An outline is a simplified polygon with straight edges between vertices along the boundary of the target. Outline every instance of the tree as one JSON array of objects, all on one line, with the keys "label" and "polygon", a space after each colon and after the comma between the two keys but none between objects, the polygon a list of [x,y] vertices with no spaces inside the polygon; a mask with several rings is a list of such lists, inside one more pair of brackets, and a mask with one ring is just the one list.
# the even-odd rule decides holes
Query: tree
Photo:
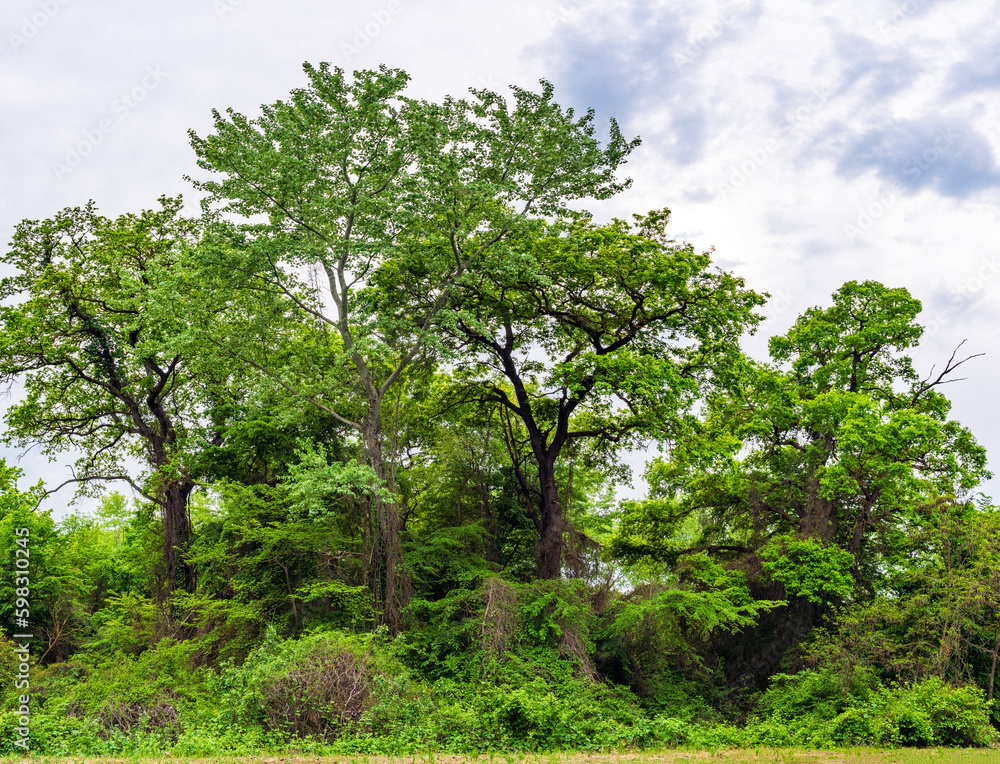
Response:
[{"label": "tree", "polygon": [[539,533],[539,574],[547,579],[560,577],[565,521],[556,475],[557,462],[566,449],[578,446],[588,451],[594,460],[612,464],[624,448],[667,437],[699,398],[726,376],[739,357],[738,340],[759,319],[752,310],[764,301],[732,274],[710,271],[710,256],[666,238],[669,210],[638,217],[635,229],[620,220],[601,227],[582,220],[554,228],[530,244],[520,269],[485,269],[459,282],[460,299],[445,324],[468,358],[462,363],[471,386],[523,426],[538,485],[532,487],[522,473],[522,487]]},{"label": "tree", "polygon": [[[512,107],[501,95],[485,90],[473,91],[472,101],[448,98],[437,105],[402,95],[409,76],[398,70],[358,71],[350,83],[341,68],[305,66],[309,87],[294,90],[289,100],[263,107],[261,116],[252,120],[232,111],[215,115],[214,135],[190,137],[201,167],[223,178],[196,183],[222,211],[265,221],[243,224],[228,244],[202,250],[205,273],[215,276],[215,295],[228,288],[257,289],[261,295],[281,295],[309,322],[333,333],[330,344],[340,356],[333,366],[352,369],[352,391],[362,403],[357,414],[316,394],[308,397],[358,433],[364,460],[382,486],[394,489],[394,457],[383,433],[386,396],[428,346],[433,321],[450,300],[455,281],[472,266],[507,255],[506,243],[531,225],[531,216],[563,213],[569,200],[608,197],[628,186],[613,175],[638,141],[625,142],[613,120],[608,145],[603,150],[594,136],[593,111],[580,118],[552,101],[552,86],[544,82],[541,94],[514,88]],[[371,582],[383,617],[395,628],[405,594],[397,502],[370,495],[372,533],[366,558],[372,559]],[[365,288],[378,275],[400,273],[395,264],[402,258],[419,263],[405,270],[413,300],[395,312],[373,309],[374,295]],[[280,368],[251,360],[246,351],[249,331],[228,342],[216,336],[213,340],[296,392],[306,394],[309,386]],[[315,287],[299,278],[304,270],[317,280]]]},{"label": "tree", "polygon": [[957,683],[975,681],[986,690],[987,700],[993,700],[1000,652],[1000,573],[1000,518],[995,507],[957,504],[944,498],[915,508],[905,535],[901,535],[886,556],[884,581],[873,597],[852,603],[839,610],[827,628],[821,629],[808,652],[810,663],[835,669],[844,684],[867,672],[892,681],[918,681],[934,677]]},{"label": "tree", "polygon": [[[770,339],[773,366],[750,364],[741,387],[713,396],[702,421],[693,424],[668,457],[649,469],[652,501],[631,504],[615,546],[627,558],[648,554],[670,561],[707,551],[731,565],[755,569],[754,595],[771,599],[791,596],[789,608],[763,620],[759,641],[747,634],[730,646],[732,671],[752,670],[754,683],[765,681],[789,645],[796,643],[841,601],[871,599],[883,585],[888,556],[913,525],[922,507],[936,506],[939,497],[963,505],[979,482],[988,477],[985,453],[965,427],[947,418],[949,402],[937,389],[949,381],[959,365],[954,353],[939,374],[920,379],[904,351],[916,344],[923,330],[915,321],[921,305],[903,289],[891,289],[875,282],[848,282],[834,294],[832,307],[808,309],[785,335]],[[700,518],[700,537],[681,546],[669,540],[674,529],[692,514]],[[791,557],[798,565],[783,565],[780,559]]]},{"label": "tree", "polygon": [[[161,198],[159,208],[110,219],[100,216],[92,202],[83,208],[67,208],[48,220],[20,222],[4,261],[18,271],[0,282],[0,298],[18,302],[0,308],[0,379],[10,384],[22,380],[27,396],[7,410],[5,442],[22,446],[40,445],[50,457],[74,448],[83,451],[70,481],[86,487],[120,479],[158,507],[162,516],[164,580],[167,589],[194,586],[194,572],[184,557],[193,537],[187,502],[197,483],[185,464],[185,454],[218,440],[219,434],[203,426],[204,386],[191,374],[190,359],[171,347],[171,339],[183,325],[150,309],[184,247],[192,245],[199,235],[199,224],[180,215],[181,198]],[[129,472],[132,459],[139,459],[147,471],[141,476]],[[167,299],[178,301],[183,296],[171,292]]]}]

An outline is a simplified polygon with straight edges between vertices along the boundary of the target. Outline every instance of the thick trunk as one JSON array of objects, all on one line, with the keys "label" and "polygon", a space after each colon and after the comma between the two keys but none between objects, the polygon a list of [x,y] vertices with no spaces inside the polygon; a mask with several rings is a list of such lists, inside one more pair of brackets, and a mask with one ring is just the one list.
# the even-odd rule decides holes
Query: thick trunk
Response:
[{"label": "thick trunk", "polygon": [[555,478],[554,458],[539,459],[539,475],[541,494],[540,518],[541,522],[538,554],[539,560],[539,576],[544,579],[558,579],[561,575],[563,547],[564,521],[563,512],[558,495],[558,490]]},{"label": "thick trunk", "polygon": [[[368,529],[368,547],[365,551],[364,558],[367,564],[366,577],[372,592],[374,609],[380,616],[381,622],[389,626],[391,632],[396,633],[401,625],[402,609],[407,603],[409,587],[404,567],[400,536],[401,524],[399,509],[395,501],[382,499],[377,493],[369,496]],[[391,465],[387,465],[383,451],[378,402],[371,402],[369,416],[366,420],[363,434],[368,460],[381,486],[394,491],[394,472]]]},{"label": "thick trunk", "polygon": [[[159,485],[158,500],[162,515],[163,539],[163,553],[166,570],[166,583],[165,592],[168,596],[176,589],[193,592],[196,584],[195,573],[187,558],[193,538],[193,530],[188,512],[188,500],[196,485],[191,480],[174,477]],[[171,457],[177,446],[177,433],[174,422],[164,405],[164,398],[170,394],[169,383],[181,359],[177,355],[164,367],[153,357],[146,358],[143,363],[150,386],[144,402],[146,408],[156,421],[147,423],[143,417],[140,429],[148,440],[150,462],[155,471],[170,471]],[[139,335],[132,334],[130,341],[134,347]],[[221,435],[214,441],[221,444]]]},{"label": "thick trunk", "polygon": [[833,509],[833,502],[822,496],[819,477],[813,474],[807,485],[807,494],[801,508],[799,523],[799,533],[804,537],[815,538],[828,543],[834,538],[835,532]]},{"label": "thick trunk", "polygon": [[188,499],[195,485],[187,482],[179,483],[174,482],[163,487],[161,494],[161,505],[163,529],[163,554],[166,567],[166,580],[168,593],[178,588],[193,593],[196,582],[194,569],[187,560],[187,555],[193,540],[193,532],[188,511]]}]

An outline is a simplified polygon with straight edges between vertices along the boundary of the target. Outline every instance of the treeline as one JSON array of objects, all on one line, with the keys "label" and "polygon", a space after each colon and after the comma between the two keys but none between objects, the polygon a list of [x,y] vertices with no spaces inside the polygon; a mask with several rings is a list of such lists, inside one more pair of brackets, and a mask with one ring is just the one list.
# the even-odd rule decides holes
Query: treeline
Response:
[{"label": "treeline", "polygon": [[[37,753],[166,752],[195,755],[286,749],[386,752],[781,744],[988,745],[998,718],[992,708],[1000,639],[1000,519],[975,488],[989,477],[985,452],[949,412],[941,387],[967,359],[957,353],[925,377],[906,355],[920,341],[919,304],[905,289],[851,281],[770,342],[770,362],[746,358],[738,343],[760,323],[766,298],[669,233],[667,209],[599,225],[582,207],[629,187],[617,174],[635,146],[611,121],[606,141],[597,139],[593,111],[580,116],[555,104],[551,87],[430,102],[406,96],[406,73],[385,68],[354,73],[306,65],[307,85],[251,117],[218,112],[210,135],[192,135],[201,213],[186,212],[180,198],[161,198],[158,207],[109,219],[90,204],[17,226],[4,261],[12,274],[0,282],[0,376],[25,392],[7,411],[4,440],[51,455],[80,453],[70,484],[99,499],[97,511],[54,521],[45,506],[59,486],[18,487],[19,470],[0,467],[0,621],[8,637],[0,645],[6,751],[24,726],[18,645],[24,598],[30,611],[30,737]],[[647,498],[616,502],[615,489],[633,480],[627,456],[652,443],[660,452],[646,467]],[[30,553],[29,587],[15,563],[17,547]]]}]

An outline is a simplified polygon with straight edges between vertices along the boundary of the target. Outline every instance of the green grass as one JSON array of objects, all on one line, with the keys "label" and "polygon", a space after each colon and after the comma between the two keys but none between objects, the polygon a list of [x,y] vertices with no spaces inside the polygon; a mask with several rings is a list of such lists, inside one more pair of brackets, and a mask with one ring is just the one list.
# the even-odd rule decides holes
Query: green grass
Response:
[{"label": "green grass", "polygon": [[757,748],[753,749],[726,749],[714,751],[673,750],[654,752],[528,754],[524,755],[502,754],[471,756],[428,753],[401,757],[357,756],[315,756],[271,754],[258,756],[197,758],[189,757],[119,758],[51,757],[23,757],[7,761],[32,761],[38,764],[109,764],[120,762],[132,764],[271,764],[724,764],[1000,764],[1000,749],[903,749],[887,750],[858,748],[824,751],[814,751],[797,748]]}]

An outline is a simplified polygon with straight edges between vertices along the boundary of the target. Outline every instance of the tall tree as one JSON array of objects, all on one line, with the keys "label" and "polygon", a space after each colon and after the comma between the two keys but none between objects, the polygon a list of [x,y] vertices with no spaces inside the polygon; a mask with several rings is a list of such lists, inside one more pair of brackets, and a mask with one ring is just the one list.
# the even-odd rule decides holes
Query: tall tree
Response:
[{"label": "tall tree", "polygon": [[[181,216],[181,198],[163,198],[159,208],[109,219],[98,215],[93,202],[82,208],[67,208],[48,220],[20,222],[4,261],[17,271],[0,282],[0,298],[15,302],[0,308],[0,381],[24,383],[25,397],[7,410],[5,441],[20,446],[40,445],[50,457],[74,449],[82,452],[70,481],[83,487],[113,480],[124,480],[158,507],[162,516],[164,579],[167,592],[175,586],[194,587],[194,572],[184,556],[193,536],[187,502],[197,482],[184,463],[185,454],[219,437],[202,426],[203,385],[193,377],[188,359],[170,346],[181,326],[149,310],[182,248],[193,245],[199,234],[199,223]],[[146,470],[141,475],[131,472],[136,458]]]},{"label": "tall tree", "polygon": [[[629,185],[614,178],[615,171],[638,141],[625,141],[614,122],[605,149],[594,136],[593,111],[580,118],[552,101],[552,86],[545,82],[541,94],[514,88],[512,104],[490,90],[473,91],[472,101],[448,98],[438,105],[404,96],[408,75],[398,70],[358,71],[351,82],[340,68],[304,66],[309,86],[293,91],[289,99],[265,106],[256,120],[231,111],[215,115],[214,135],[190,137],[201,167],[223,177],[197,184],[221,210],[256,220],[241,227],[238,245],[204,250],[207,270],[223,277],[218,283],[283,295],[302,316],[328,329],[338,338],[340,358],[334,365],[353,369],[353,387],[363,406],[353,415],[343,403],[309,397],[358,433],[365,460],[382,486],[394,487],[394,455],[384,433],[383,411],[388,393],[427,346],[434,317],[448,304],[455,280],[474,266],[507,253],[506,242],[530,225],[530,216],[564,212],[570,200],[608,197]],[[374,491],[370,497],[372,581],[378,607],[389,624],[396,626],[406,590],[399,538],[400,515],[397,503]],[[377,272],[393,272],[400,257],[420,263],[404,272],[417,299],[395,312],[374,309],[374,298],[364,289]],[[304,393],[307,386],[280,368],[257,362],[253,364],[292,389]],[[246,333],[236,343],[215,338],[236,357],[246,358]],[[300,278],[305,272],[317,280],[314,287]]]},{"label": "tall tree", "polygon": [[[750,365],[741,387],[712,398],[703,421],[692,427],[671,454],[650,467],[652,500],[631,505],[616,546],[626,556],[650,555],[670,560],[704,552],[755,571],[755,595],[772,599],[791,597],[790,607],[764,618],[758,640],[746,635],[729,646],[732,671],[750,673],[729,678],[761,687],[788,647],[806,634],[848,594],[857,601],[872,597],[883,586],[888,557],[902,536],[921,523],[917,516],[927,507],[966,503],[977,485],[988,476],[985,454],[968,429],[948,418],[949,402],[939,391],[963,362],[953,355],[941,370],[921,379],[905,351],[917,344],[923,329],[915,322],[921,305],[904,289],[851,281],[834,293],[831,307],[807,309],[786,334],[770,339],[773,366]],[[700,518],[700,538],[680,547],[670,540],[672,530],[693,513]]]},{"label": "tall tree", "polygon": [[710,255],[670,240],[666,233],[669,210],[636,217],[635,229],[621,220],[601,227],[582,220],[554,228],[527,246],[520,269],[484,269],[460,282],[461,298],[445,325],[466,351],[465,372],[473,385],[525,428],[531,460],[537,471],[537,487],[521,479],[538,531],[538,560],[540,576],[552,579],[561,575],[565,521],[556,475],[557,461],[568,447],[586,448],[594,458],[612,464],[624,448],[667,436],[715,382],[728,376],[739,357],[738,338],[759,319],[752,311],[764,298],[745,288],[741,278],[710,270]]}]

